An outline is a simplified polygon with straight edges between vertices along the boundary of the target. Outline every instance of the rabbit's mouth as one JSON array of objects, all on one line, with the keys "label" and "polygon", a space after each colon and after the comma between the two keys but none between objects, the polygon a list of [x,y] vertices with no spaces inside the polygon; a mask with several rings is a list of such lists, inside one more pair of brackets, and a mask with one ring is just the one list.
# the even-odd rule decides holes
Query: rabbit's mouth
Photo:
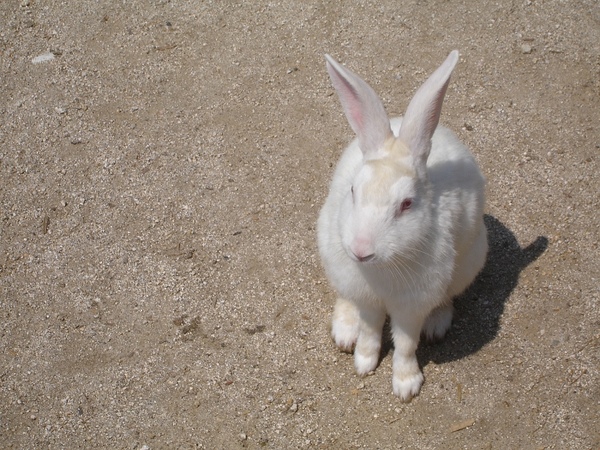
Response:
[{"label": "rabbit's mouth", "polygon": [[360,263],[368,263],[376,261],[376,255],[373,253],[366,254],[362,253],[355,253],[355,252],[351,250],[351,255],[350,255],[353,260]]},{"label": "rabbit's mouth", "polygon": [[355,263],[364,264],[375,262],[378,258],[375,249],[373,239],[367,234],[360,233],[362,234],[355,235],[346,249],[348,255]]}]

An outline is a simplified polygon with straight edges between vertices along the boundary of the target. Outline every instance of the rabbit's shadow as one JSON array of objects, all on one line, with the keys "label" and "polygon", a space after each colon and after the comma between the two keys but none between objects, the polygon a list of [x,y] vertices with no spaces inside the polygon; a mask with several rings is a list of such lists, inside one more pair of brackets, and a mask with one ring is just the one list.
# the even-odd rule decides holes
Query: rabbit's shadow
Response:
[{"label": "rabbit's shadow", "polygon": [[[455,312],[452,326],[443,340],[437,343],[431,344],[421,341],[417,351],[417,356],[420,366],[425,366],[428,362],[443,363],[461,359],[476,352],[494,339],[499,331],[501,318],[507,301],[518,282],[521,271],[538,258],[548,248],[548,239],[542,235],[525,248],[521,248],[513,233],[497,219],[485,214],[484,219],[488,234],[489,249],[485,265],[473,284],[461,295],[454,299]],[[393,345],[390,338],[384,344],[382,357],[391,350]]]}]

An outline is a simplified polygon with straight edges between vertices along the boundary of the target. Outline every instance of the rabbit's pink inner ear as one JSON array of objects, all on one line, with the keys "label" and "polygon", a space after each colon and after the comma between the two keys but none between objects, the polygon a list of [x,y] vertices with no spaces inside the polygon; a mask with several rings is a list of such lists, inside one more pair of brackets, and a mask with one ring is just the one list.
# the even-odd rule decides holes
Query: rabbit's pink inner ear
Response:
[{"label": "rabbit's pink inner ear", "polygon": [[365,156],[374,157],[382,145],[392,134],[386,112],[379,98],[370,86],[354,73],[340,65],[332,57],[327,57],[327,68],[334,87],[337,92],[348,120],[353,130],[357,135],[360,147]]},{"label": "rabbit's pink inner ear", "polygon": [[398,137],[408,144],[415,160],[416,164],[424,167],[431,148],[431,139],[439,122],[443,102],[452,72],[458,60],[458,51],[452,51],[444,62],[424,83],[418,90],[409,104],[402,122]]},{"label": "rabbit's pink inner ear", "polygon": [[364,132],[364,125],[363,110],[360,99],[359,94],[353,86],[348,81],[338,76],[333,83],[337,91],[349,122],[354,132],[358,135]]}]

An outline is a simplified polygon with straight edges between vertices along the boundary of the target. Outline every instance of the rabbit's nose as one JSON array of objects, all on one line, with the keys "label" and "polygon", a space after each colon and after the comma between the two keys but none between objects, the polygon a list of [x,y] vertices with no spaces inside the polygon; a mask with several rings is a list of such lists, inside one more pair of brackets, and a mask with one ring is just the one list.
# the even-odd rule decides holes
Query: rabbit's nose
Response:
[{"label": "rabbit's nose", "polygon": [[375,255],[370,239],[360,238],[356,238],[353,243],[350,249],[353,257],[360,262],[367,262],[373,259]]}]

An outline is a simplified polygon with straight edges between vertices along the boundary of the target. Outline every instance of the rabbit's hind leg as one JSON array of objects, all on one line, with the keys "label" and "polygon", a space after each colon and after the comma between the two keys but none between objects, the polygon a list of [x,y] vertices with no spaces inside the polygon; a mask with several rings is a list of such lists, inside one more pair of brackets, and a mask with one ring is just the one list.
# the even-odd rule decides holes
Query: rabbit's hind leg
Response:
[{"label": "rabbit's hind leg", "polygon": [[451,301],[449,303],[439,306],[432,311],[427,318],[421,332],[422,336],[424,336],[427,341],[432,342],[442,340],[451,325],[453,314],[453,306]]}]

